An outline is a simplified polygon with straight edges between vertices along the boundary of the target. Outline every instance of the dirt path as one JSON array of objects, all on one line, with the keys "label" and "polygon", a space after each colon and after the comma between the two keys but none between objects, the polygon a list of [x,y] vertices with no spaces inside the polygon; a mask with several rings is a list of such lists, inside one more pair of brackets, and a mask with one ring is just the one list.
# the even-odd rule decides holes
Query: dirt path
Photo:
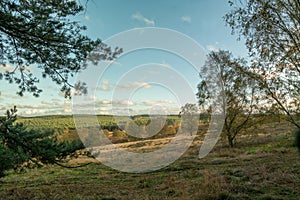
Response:
[{"label": "dirt path", "polygon": [[[116,148],[119,148],[125,151],[136,152],[142,152],[140,153],[150,152],[163,147],[172,141],[176,143],[189,141],[192,138],[189,136],[180,136],[176,137],[170,137],[154,139],[148,139],[144,140],[127,142],[107,145],[98,147],[93,147],[93,152],[106,153],[110,151],[112,151]],[[98,163],[99,161],[95,159],[84,156],[81,156],[76,159],[72,160],[68,163],[72,165],[75,164],[80,164],[90,162],[94,162]],[[197,144],[202,143],[202,141],[194,138],[193,145]]]}]

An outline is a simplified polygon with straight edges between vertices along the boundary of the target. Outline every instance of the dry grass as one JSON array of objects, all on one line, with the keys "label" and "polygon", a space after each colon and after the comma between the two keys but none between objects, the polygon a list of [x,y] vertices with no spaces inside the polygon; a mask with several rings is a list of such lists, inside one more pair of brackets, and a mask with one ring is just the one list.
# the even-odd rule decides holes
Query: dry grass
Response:
[{"label": "dry grass", "polygon": [[[260,130],[256,130],[256,136],[247,136],[239,137],[236,149],[228,149],[225,141],[221,140],[210,154],[201,160],[197,158],[198,153],[201,142],[201,137],[197,138],[189,149],[179,160],[167,167],[155,172],[143,174],[129,174],[116,171],[97,163],[92,164],[82,168],[66,169],[55,166],[49,166],[39,169],[34,169],[18,174],[12,173],[1,180],[0,199],[117,199],[300,199],[300,157],[293,145],[293,136],[291,132],[292,128],[288,129],[284,123],[277,129],[273,125],[263,127],[265,134],[259,134]],[[72,162],[88,162],[82,159]],[[130,148],[134,148],[134,144],[130,143]],[[152,144],[162,144],[153,142]]]}]

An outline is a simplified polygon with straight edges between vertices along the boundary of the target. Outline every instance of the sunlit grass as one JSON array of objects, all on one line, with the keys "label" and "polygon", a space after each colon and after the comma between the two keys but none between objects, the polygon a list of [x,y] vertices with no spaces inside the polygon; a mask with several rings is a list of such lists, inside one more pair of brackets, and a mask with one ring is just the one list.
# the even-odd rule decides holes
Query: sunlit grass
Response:
[{"label": "sunlit grass", "polygon": [[[47,166],[37,169],[28,169],[23,172],[17,173],[12,172],[1,180],[0,197],[6,199],[298,199],[300,195],[300,157],[294,144],[293,128],[283,123],[278,125],[278,129],[272,124],[263,126],[264,134],[258,134],[262,132],[258,127],[256,136],[243,135],[237,139],[236,148],[229,148],[225,139],[221,139],[211,153],[203,159],[198,159],[199,148],[203,137],[199,136],[185,154],[178,160],[169,166],[154,172],[143,174],[130,174],[117,171],[98,163],[94,163],[82,168],[67,169],[56,166]],[[143,143],[132,147],[139,148]],[[268,127],[272,132],[268,132]]]}]

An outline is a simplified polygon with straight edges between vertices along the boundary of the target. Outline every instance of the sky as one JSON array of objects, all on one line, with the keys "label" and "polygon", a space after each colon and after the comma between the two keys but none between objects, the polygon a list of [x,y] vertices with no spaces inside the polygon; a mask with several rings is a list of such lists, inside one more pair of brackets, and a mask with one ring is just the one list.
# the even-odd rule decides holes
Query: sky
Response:
[{"label": "sky", "polygon": [[[85,34],[94,39],[99,38],[112,47],[118,46],[124,49],[124,53],[112,62],[104,62],[97,66],[89,66],[87,70],[78,75],[72,82],[82,80],[89,83],[87,96],[76,97],[71,100],[65,99],[57,86],[50,80],[41,79],[39,85],[44,91],[38,99],[27,93],[22,97],[16,96],[17,86],[1,81],[0,110],[1,115],[7,109],[16,104],[19,111],[19,115],[26,116],[85,113],[123,115],[146,114],[176,114],[185,103],[197,103],[196,94],[199,81],[199,69],[205,60],[205,54],[220,49],[230,50],[234,56],[247,56],[247,52],[243,41],[237,41],[235,36],[231,35],[231,29],[225,25],[223,17],[230,9],[227,0],[154,0],[150,1],[132,0],[89,0],[85,11],[73,19],[88,27]],[[40,77],[39,70],[30,65],[28,69]],[[198,51],[191,45],[195,43],[203,49]],[[200,60],[196,64],[189,59]],[[148,46],[143,43],[144,39],[148,41]]]}]

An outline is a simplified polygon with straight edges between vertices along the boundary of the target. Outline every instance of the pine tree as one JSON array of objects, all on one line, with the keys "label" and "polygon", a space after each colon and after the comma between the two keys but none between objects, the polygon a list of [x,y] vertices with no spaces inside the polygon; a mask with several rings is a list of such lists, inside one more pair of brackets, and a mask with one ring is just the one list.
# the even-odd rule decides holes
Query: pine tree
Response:
[{"label": "pine tree", "polygon": [[17,110],[15,106],[13,109],[8,110],[5,117],[0,118],[0,177],[4,176],[6,171],[12,169],[18,169],[21,167],[25,167],[29,165],[36,166],[41,166],[44,164],[57,164],[61,165],[60,161],[77,150],[83,148],[82,143],[78,141],[68,142],[62,142],[58,141],[53,131],[51,130],[40,130],[30,129],[26,128],[23,123],[16,123],[17,115]]}]

